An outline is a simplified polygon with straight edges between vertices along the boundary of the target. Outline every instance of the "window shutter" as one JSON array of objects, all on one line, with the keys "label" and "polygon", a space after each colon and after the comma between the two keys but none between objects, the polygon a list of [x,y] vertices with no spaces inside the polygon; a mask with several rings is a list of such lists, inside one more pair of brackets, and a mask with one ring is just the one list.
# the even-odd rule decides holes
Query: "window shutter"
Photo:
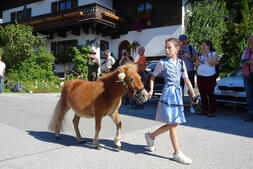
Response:
[{"label": "window shutter", "polygon": [[77,8],[78,6],[78,0],[71,0],[71,8]]},{"label": "window shutter", "polygon": [[27,10],[27,17],[29,20],[32,16],[31,11],[32,13],[31,8],[30,8],[28,9]]},{"label": "window shutter", "polygon": [[55,57],[56,55],[56,50],[57,42],[51,42],[51,52]]},{"label": "window shutter", "polygon": [[13,12],[11,14],[11,22],[15,22],[16,18],[16,14],[17,13]]},{"label": "window shutter", "polygon": [[51,11],[52,13],[56,13],[58,10],[57,11],[58,7],[58,1],[54,2],[51,4]]}]

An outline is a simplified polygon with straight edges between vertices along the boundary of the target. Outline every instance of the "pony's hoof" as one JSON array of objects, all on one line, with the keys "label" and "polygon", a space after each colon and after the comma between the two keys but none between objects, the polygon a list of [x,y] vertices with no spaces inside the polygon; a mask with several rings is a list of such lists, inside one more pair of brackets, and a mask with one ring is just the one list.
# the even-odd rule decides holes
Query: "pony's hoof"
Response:
[{"label": "pony's hoof", "polygon": [[56,140],[60,140],[61,139],[60,136],[56,136],[55,138]]},{"label": "pony's hoof", "polygon": [[115,145],[117,150],[119,150],[117,151],[121,150],[121,146],[117,145]]},{"label": "pony's hoof", "polygon": [[96,145],[95,148],[97,150],[101,150],[101,146],[100,145]]}]

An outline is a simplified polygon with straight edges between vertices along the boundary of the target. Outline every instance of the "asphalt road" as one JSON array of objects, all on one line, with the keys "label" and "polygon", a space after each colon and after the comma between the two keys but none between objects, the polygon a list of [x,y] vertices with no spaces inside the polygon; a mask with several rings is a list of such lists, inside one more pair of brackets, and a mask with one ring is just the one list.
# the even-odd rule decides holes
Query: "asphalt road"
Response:
[{"label": "asphalt road", "polygon": [[122,122],[122,149],[119,153],[114,147],[113,140],[116,131],[115,126],[109,117],[103,119],[100,137],[100,142],[102,146],[102,150],[95,150],[91,144],[94,133],[94,119],[81,119],[80,128],[82,136],[88,140],[88,144],[76,144],[72,123],[73,111],[68,112],[66,120],[66,129],[62,135],[62,140],[55,140],[54,134],[47,131],[47,125],[53,109],[60,94],[0,94],[0,168],[3,169],[73,169],[104,169],[108,168],[113,169],[160,169],[170,168],[177,169],[253,169],[253,123],[242,121],[246,111],[239,108],[232,114],[232,107],[220,105],[218,109],[218,116],[214,118],[209,118],[186,113],[187,119],[187,123],[178,127],[179,144],[184,153],[192,158],[194,164],[187,166],[180,164],[171,160],[173,151],[169,138],[169,133],[160,136],[155,140],[156,150],[153,154],[144,150],[145,144],[144,133],[148,131],[152,131],[161,126],[161,123],[154,121],[156,108],[156,100],[151,101],[145,105],[145,109],[141,110],[134,110],[127,106],[122,106],[120,110],[120,115]]}]

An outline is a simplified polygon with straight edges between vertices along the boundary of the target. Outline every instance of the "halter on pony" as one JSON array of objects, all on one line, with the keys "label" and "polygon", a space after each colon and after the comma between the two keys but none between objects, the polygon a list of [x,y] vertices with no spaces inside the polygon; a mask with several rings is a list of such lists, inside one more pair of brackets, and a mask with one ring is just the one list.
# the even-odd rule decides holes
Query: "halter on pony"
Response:
[{"label": "halter on pony", "polygon": [[129,86],[127,82],[131,82],[133,80],[132,78],[128,80],[125,80],[125,75],[126,77],[125,73],[121,72],[118,74],[119,79],[120,80],[116,82],[121,82],[127,91],[128,93],[133,94],[134,94],[135,97],[141,97],[139,96],[144,89],[145,91],[145,88],[144,87],[136,91],[135,91],[131,88]]}]

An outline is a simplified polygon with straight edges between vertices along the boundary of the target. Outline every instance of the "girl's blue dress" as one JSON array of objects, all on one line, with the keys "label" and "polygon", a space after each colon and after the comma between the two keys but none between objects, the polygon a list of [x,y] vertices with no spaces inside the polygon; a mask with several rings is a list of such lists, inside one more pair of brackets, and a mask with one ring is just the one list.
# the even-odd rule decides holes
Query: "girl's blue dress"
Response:
[{"label": "girl's blue dress", "polygon": [[164,67],[162,73],[165,81],[165,85],[163,89],[162,95],[160,98],[160,102],[159,100],[156,116],[156,120],[159,121],[170,124],[178,124],[186,122],[184,114],[184,107],[178,105],[183,105],[182,94],[182,90],[180,85],[180,81],[182,74],[182,60],[177,58],[176,63],[171,60],[170,58],[167,58],[165,59],[160,60],[160,62],[163,62]]}]

